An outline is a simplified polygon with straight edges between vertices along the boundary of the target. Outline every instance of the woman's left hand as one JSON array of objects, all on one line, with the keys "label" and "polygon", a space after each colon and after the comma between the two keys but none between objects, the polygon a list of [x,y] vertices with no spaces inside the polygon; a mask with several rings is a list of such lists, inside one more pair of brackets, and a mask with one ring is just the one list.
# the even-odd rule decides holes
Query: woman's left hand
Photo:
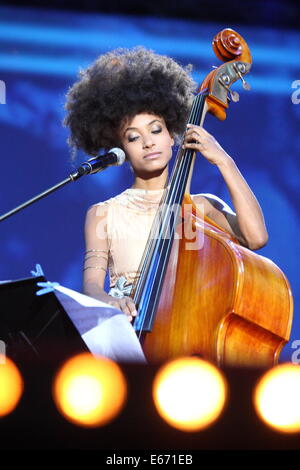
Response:
[{"label": "woman's left hand", "polygon": [[188,124],[184,139],[183,148],[193,150],[199,152],[212,164],[219,165],[229,160],[230,158],[228,154],[224,150],[213,136],[206,131],[203,127],[190,124]]}]

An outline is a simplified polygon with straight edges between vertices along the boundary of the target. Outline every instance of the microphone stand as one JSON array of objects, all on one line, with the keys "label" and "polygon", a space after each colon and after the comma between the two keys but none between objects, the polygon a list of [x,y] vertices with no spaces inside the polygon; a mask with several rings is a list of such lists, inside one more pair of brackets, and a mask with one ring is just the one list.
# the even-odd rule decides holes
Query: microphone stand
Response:
[{"label": "microphone stand", "polygon": [[37,201],[60,188],[61,187],[69,183],[77,180],[81,177],[87,174],[90,174],[102,171],[108,166],[110,162],[106,155],[102,156],[101,155],[101,159],[93,158],[88,161],[83,163],[74,173],[71,173],[69,177],[63,180],[59,183],[51,187],[45,191],[30,199],[22,204],[18,206],[6,213],[0,216],[0,223],[4,220],[18,212]]}]

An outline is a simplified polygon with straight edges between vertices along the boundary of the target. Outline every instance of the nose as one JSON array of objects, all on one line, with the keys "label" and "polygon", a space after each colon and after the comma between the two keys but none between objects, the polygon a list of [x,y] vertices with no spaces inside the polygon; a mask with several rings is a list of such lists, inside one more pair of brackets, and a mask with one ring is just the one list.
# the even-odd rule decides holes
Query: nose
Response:
[{"label": "nose", "polygon": [[145,136],[143,140],[143,148],[149,148],[153,147],[154,143],[151,137],[152,136]]}]

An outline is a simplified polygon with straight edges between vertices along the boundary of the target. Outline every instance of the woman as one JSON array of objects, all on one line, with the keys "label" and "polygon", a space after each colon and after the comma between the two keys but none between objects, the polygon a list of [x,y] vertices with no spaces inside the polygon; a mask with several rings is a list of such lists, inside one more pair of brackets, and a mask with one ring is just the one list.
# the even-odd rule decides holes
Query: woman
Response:
[{"label": "woman", "polygon": [[[101,56],[86,70],[81,73],[81,79],[68,91],[66,108],[68,112],[65,123],[71,130],[70,144],[76,149],[80,148],[90,155],[97,155],[100,150],[118,146],[124,150],[134,175],[132,187],[107,201],[93,205],[87,212],[85,228],[86,252],[84,271],[84,293],[116,307],[123,311],[131,322],[136,313],[134,302],[129,296],[114,299],[114,287],[120,275],[127,279],[122,291],[126,294],[130,292],[130,284],[136,277],[149,232],[163,192],[168,183],[168,165],[172,155],[172,146],[184,132],[183,148],[197,151],[211,163],[217,166],[223,177],[229,190],[235,213],[216,196],[200,194],[191,197],[204,214],[235,237],[245,246],[253,250],[258,249],[266,244],[268,237],[261,208],[234,161],[208,132],[200,126],[186,125],[195,87],[188,70],[181,67],[169,57],[162,56],[140,47],[129,50],[120,49]],[[110,295],[104,291],[104,283],[108,267],[110,275]]]}]

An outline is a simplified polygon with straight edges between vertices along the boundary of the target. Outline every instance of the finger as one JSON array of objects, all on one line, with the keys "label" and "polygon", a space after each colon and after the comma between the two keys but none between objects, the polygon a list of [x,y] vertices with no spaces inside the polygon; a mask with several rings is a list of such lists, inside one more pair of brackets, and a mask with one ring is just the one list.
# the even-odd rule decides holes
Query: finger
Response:
[{"label": "finger", "polygon": [[190,134],[185,136],[184,142],[186,143],[190,143],[203,144],[203,143],[206,139],[205,136],[202,136],[198,133],[193,132],[193,133]]},{"label": "finger", "polygon": [[184,145],[184,147],[192,147],[190,146],[194,147],[197,147],[201,145],[199,142],[186,142]]},{"label": "finger", "polygon": [[202,144],[198,142],[199,143],[193,142],[189,143],[185,143],[182,147],[182,148],[189,149],[194,149],[200,151],[201,147],[202,149]]},{"label": "finger", "polygon": [[130,315],[135,316],[136,316],[137,312],[135,306],[135,305],[131,298],[130,297],[126,299],[126,301],[127,307],[130,313]]},{"label": "finger", "polygon": [[198,131],[202,133],[206,136],[210,136],[209,132],[201,126],[197,126],[192,124],[188,124],[187,127],[188,130],[193,129]]},{"label": "finger", "polygon": [[193,131],[190,132],[185,135],[185,140],[187,140],[188,138],[188,140],[192,139],[197,140],[202,138],[200,134],[200,133]]},{"label": "finger", "polygon": [[131,315],[134,316],[138,315],[137,314],[137,312],[134,302],[133,302],[130,300],[128,300],[127,303],[127,305]]},{"label": "finger", "polygon": [[193,129],[195,128],[193,128],[189,129],[188,132],[187,130],[185,134],[186,138],[188,136],[201,136],[201,132],[198,132],[200,131]]},{"label": "finger", "polygon": [[194,132],[198,134],[199,134],[203,133],[204,129],[199,126],[193,126],[189,125],[186,130],[186,134],[189,134]]},{"label": "finger", "polygon": [[202,142],[198,139],[200,138],[196,139],[195,137],[188,139],[184,141],[184,145],[194,144],[198,145],[202,145]]},{"label": "finger", "polygon": [[122,312],[128,316],[129,315],[131,315],[130,312],[125,303],[120,300],[113,300],[115,301],[110,301],[109,304],[113,306],[115,308],[122,311]]},{"label": "finger", "polygon": [[122,310],[128,317],[132,317],[131,312],[127,304],[125,303],[123,303],[122,306]]}]

